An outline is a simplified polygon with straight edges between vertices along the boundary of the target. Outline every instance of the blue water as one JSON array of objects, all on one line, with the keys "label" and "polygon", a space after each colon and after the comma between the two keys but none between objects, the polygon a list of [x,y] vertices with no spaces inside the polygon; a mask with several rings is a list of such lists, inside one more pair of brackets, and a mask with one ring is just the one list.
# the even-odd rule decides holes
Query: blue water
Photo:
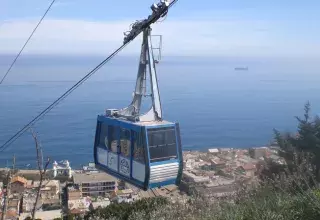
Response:
[{"label": "blue water", "polygon": [[[164,117],[169,120],[180,122],[183,146],[184,149],[203,149],[211,147],[234,147],[245,148],[255,146],[261,146],[267,144],[273,137],[273,127],[285,131],[293,131],[296,127],[294,116],[303,114],[303,105],[307,100],[311,101],[313,113],[320,113],[320,84],[319,67],[315,62],[296,60],[221,58],[164,57],[158,69],[158,74]],[[42,145],[45,157],[49,156],[53,160],[69,159],[73,167],[93,160],[92,151],[96,121],[96,116],[101,113],[107,108],[120,108],[129,104],[135,81],[138,57],[117,57],[104,67],[41,120],[37,123],[35,127]],[[38,56],[32,57],[22,56],[3,85],[0,85],[0,143],[3,143],[102,60],[101,56],[88,58],[78,57],[50,57]],[[0,165],[11,163],[12,155],[16,155],[17,164],[22,167],[26,164],[35,165],[35,149],[31,135],[27,132],[16,141],[4,152],[0,152]],[[0,60],[0,73],[2,74],[8,67],[11,57],[2,56]],[[243,65],[248,66],[250,71],[234,71],[234,67]]]}]

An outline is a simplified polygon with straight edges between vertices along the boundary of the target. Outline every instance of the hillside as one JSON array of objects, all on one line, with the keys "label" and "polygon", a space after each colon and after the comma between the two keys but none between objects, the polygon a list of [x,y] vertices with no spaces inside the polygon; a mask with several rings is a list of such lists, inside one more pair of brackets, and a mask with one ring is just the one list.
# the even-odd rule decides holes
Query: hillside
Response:
[{"label": "hillside", "polygon": [[[268,219],[272,220],[315,219],[320,219],[320,204],[319,173],[319,153],[318,149],[320,141],[320,121],[318,117],[311,118],[309,114],[310,110],[310,103],[305,104],[305,113],[303,118],[297,117],[298,123],[297,134],[283,134],[275,130],[275,138],[280,148],[280,152],[286,159],[287,165],[282,165],[269,163],[261,173],[260,178],[260,184],[254,188],[247,188],[244,186],[234,195],[230,198],[226,199],[219,199],[211,200],[195,195],[190,199],[173,203],[165,198],[155,198],[145,199],[129,204],[113,204],[107,207],[94,210],[82,217],[77,217],[83,219],[117,219],[122,220],[129,219],[133,220],[137,219],[198,219],[231,220]],[[69,219],[74,219],[75,216],[69,216]]]}]

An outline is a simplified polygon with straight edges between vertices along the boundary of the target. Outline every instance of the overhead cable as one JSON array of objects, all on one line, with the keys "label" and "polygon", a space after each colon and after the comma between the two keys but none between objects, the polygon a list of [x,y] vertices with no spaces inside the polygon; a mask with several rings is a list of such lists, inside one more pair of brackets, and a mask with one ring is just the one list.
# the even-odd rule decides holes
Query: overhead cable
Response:
[{"label": "overhead cable", "polygon": [[25,43],[18,54],[17,54],[15,58],[6,72],[2,78],[0,82],[1,85],[11,70],[18,58],[34,34],[41,23],[42,21],[45,17],[49,11],[56,0],[52,0],[51,4],[49,6],[40,20]]},{"label": "overhead cable", "polygon": [[[50,105],[45,109],[37,116],[33,119],[21,129],[14,135],[10,138],[3,144],[0,147],[0,152],[4,151],[7,148],[24,133],[39,120],[44,116],[70,94],[83,83],[88,79],[97,71],[117,54],[138,35],[142,31],[138,31],[136,35],[117,49],[115,51],[99,64],[92,70],[88,73],[80,80],[64,93]],[[173,0],[168,7],[169,8],[177,2],[177,0]],[[156,19],[152,19],[147,25],[146,27],[150,25],[156,21]]]},{"label": "overhead cable", "polygon": [[27,124],[19,131],[4,143],[0,148],[0,152],[1,152],[17,139],[25,132],[36,122],[42,118],[46,114],[58,104],[65,98],[73,91],[89,78],[92,75],[98,70],[121,50],[127,45],[125,44],[124,44],[109,56],[97,66],[86,75],[79,81],[75,84],[57,99],[37,116]]}]

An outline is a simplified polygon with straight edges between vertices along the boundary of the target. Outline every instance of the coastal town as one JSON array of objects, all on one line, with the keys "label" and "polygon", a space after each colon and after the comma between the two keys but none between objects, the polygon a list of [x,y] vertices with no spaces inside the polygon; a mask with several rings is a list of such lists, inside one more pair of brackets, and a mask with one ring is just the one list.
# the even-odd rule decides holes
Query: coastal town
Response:
[{"label": "coastal town", "polygon": [[[195,151],[183,151],[183,172],[181,184],[179,186],[171,185],[159,188],[155,188],[144,191],[124,182],[96,169],[93,162],[79,170],[73,170],[68,161],[63,161],[59,162],[54,161],[45,174],[42,182],[40,178],[39,170],[14,170],[6,168],[0,169],[0,216],[5,216],[5,219],[25,219],[31,216],[32,211],[35,207],[35,218],[45,220],[61,218],[69,214],[82,215],[93,209],[100,207],[106,207],[111,204],[124,202],[129,203],[144,198],[163,196],[168,198],[174,202],[179,201],[187,201],[188,198],[195,193],[214,199],[229,196],[236,192],[239,186],[244,183],[248,185],[257,183],[259,171],[268,160],[281,164],[286,163],[278,154],[279,149],[275,146],[273,146],[244,149],[222,148],[213,148],[209,149],[205,152]],[[37,193],[39,190],[39,195],[37,200]]]}]

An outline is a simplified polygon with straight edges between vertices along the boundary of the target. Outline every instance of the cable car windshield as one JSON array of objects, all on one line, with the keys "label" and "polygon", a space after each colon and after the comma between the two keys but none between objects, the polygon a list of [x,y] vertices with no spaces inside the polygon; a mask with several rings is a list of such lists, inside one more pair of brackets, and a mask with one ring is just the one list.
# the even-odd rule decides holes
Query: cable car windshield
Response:
[{"label": "cable car windshield", "polygon": [[177,155],[176,136],[175,127],[168,127],[164,128],[156,128],[148,129],[148,141],[150,156],[150,162],[156,162],[173,159],[177,159]]}]

